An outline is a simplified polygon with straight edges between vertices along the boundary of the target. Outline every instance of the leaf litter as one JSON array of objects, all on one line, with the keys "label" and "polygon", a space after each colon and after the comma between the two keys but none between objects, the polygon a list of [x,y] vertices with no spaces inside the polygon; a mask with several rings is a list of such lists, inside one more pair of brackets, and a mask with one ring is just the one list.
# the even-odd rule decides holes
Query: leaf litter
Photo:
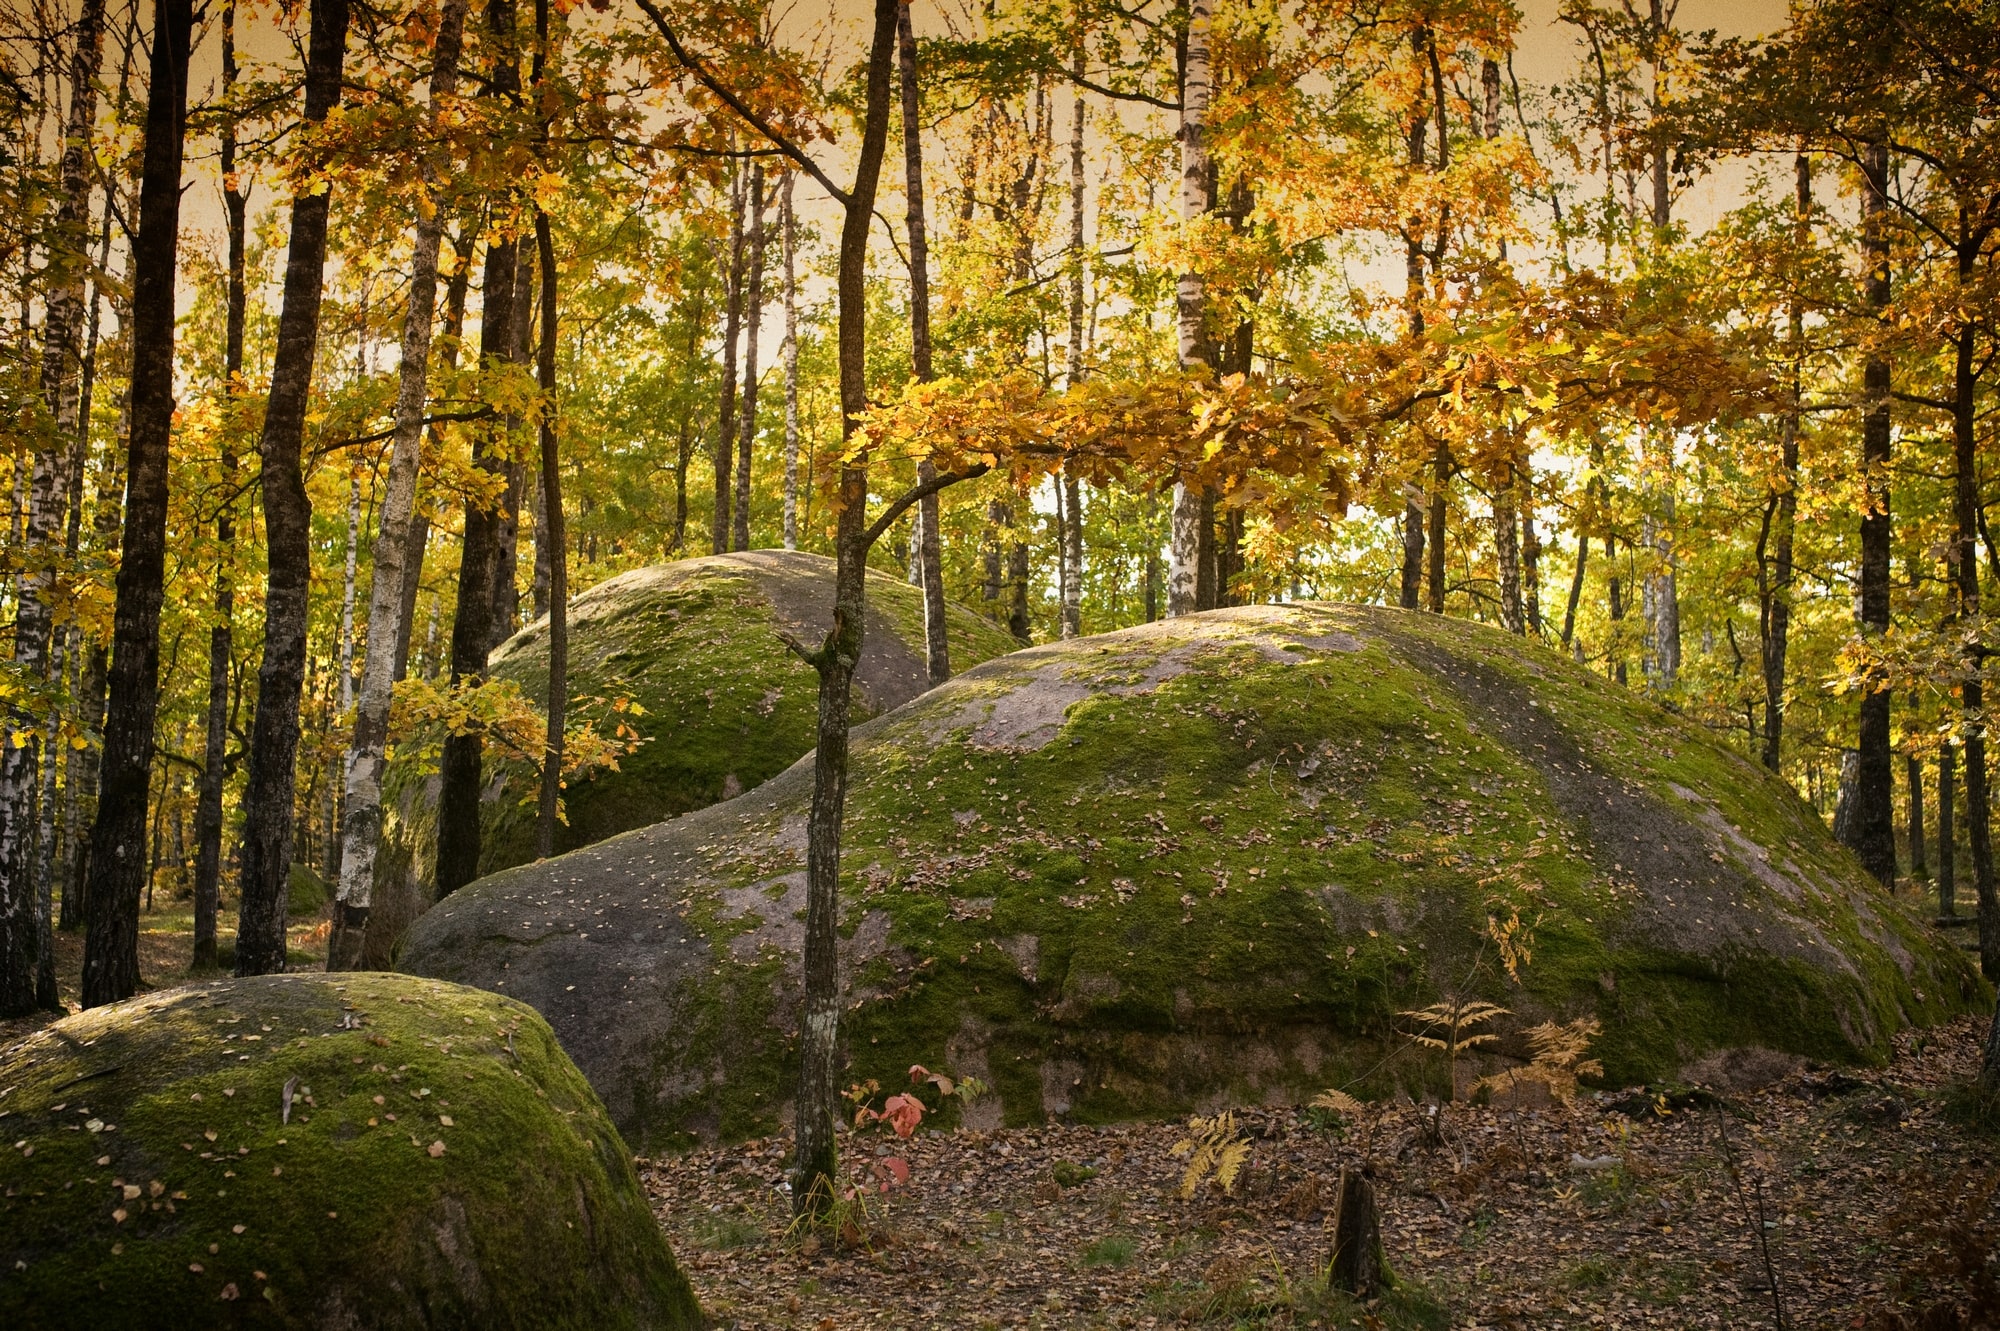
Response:
[{"label": "leaf litter", "polygon": [[[1976,1074],[1986,1018],[1966,1018],[1951,1026],[1902,1034],[1889,1067],[1851,1071],[1807,1066],[1760,1090],[1657,1089],[1592,1093],[1535,1108],[1379,1103],[1342,1113],[1326,1108],[1237,1110],[1248,1153],[1227,1194],[1210,1182],[1184,1202],[1187,1124],[1072,1126],[922,1133],[896,1147],[910,1165],[910,1181],[872,1209],[860,1243],[825,1242],[793,1232],[785,1177],[790,1143],[779,1137],[637,1163],[680,1262],[717,1327],[790,1329],[1229,1326],[1236,1327],[1642,1328],[1979,1326],[1999,1310],[1974,1308],[1982,1260],[1989,1291],[2000,1227],[2000,1150],[1952,1116],[1949,1090]],[[1317,1285],[1330,1248],[1329,1211],[1341,1167],[1366,1167],[1375,1181],[1389,1266],[1433,1307],[1416,1321],[1325,1300]],[[1948,1306],[1971,1310],[1963,1321],[1919,1322]],[[1944,1259],[1953,1242],[1972,1251],[1955,1272]],[[871,1138],[848,1136],[850,1154],[877,1149]]]}]

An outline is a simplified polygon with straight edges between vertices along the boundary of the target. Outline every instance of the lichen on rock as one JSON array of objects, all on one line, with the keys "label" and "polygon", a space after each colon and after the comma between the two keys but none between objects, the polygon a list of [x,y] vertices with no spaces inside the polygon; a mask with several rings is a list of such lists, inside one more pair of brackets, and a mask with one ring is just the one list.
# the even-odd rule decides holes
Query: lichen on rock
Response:
[{"label": "lichen on rock", "polygon": [[35,1328],[242,1325],[282,1327],[696,1328],[701,1316],[647,1204],[620,1136],[544,1021],[525,1005],[488,993],[404,976],[361,973],[226,980],[165,991],[69,1017],[0,1052],[0,1325]]},{"label": "lichen on rock", "polygon": [[[1445,998],[1486,999],[1511,1009],[1498,1056],[1521,1052],[1532,1023],[1595,1016],[1604,1030],[1592,1052],[1617,1084],[1667,1077],[1717,1051],[1752,1047],[1830,1061],[1880,1061],[1897,1029],[1952,1017],[1986,999],[1970,965],[1873,884],[1785,783],[1670,713],[1520,639],[1462,621],[1354,606],[1247,606],[1026,650],[988,663],[855,731],[843,862],[845,1031],[852,1077],[889,1080],[913,1062],[977,1074],[998,1092],[979,1113],[1025,1123],[1053,1113],[1093,1121],[1298,1098],[1331,1083],[1366,1093],[1446,1091],[1445,1066],[1413,1043],[1398,1013]],[[811,768],[803,763],[737,800],[472,885],[412,931],[405,966],[520,996],[546,1014],[628,1133],[647,1143],[754,1134],[779,1125],[795,1071],[796,945]]]},{"label": "lichen on rock", "polygon": [[[612,770],[600,770],[567,786],[556,849],[571,850],[738,795],[782,771],[816,743],[817,677],[784,643],[782,632],[814,644],[831,621],[833,562],[822,556],[779,549],[681,560],[620,574],[576,596],[570,604],[569,691],[573,698],[627,699],[640,709],[620,714],[642,742]],[[430,904],[436,833],[435,738],[403,744],[385,776],[385,819],[368,950],[368,964],[387,966],[401,932]],[[856,720],[892,709],[928,688],[921,594],[905,582],[870,572],[865,650],[856,675]],[[533,859],[539,775],[530,765],[489,759],[482,805],[481,872],[492,873]],[[548,661],[547,620],[538,618],[493,652],[490,672],[539,704],[546,698]],[[1003,629],[966,609],[950,606],[947,634],[954,666],[962,670],[1019,646]]]}]

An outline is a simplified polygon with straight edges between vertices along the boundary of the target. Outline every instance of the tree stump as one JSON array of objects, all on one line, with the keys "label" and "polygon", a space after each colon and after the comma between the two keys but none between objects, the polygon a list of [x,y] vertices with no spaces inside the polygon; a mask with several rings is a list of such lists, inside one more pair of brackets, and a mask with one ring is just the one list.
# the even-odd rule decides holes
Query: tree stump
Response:
[{"label": "tree stump", "polygon": [[1331,1287],[1359,1299],[1372,1299],[1380,1293],[1384,1274],[1377,1203],[1372,1185],[1360,1169],[1342,1168],[1333,1211],[1332,1253],[1328,1279]]}]

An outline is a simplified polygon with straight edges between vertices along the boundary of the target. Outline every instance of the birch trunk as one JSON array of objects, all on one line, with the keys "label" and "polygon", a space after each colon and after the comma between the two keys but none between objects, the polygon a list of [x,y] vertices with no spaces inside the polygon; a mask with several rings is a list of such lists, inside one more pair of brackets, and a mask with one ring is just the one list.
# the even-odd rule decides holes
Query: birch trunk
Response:
[{"label": "birch trunk", "polygon": [[738,392],[737,375],[737,347],[742,313],[745,247],[744,211],[746,205],[744,183],[740,172],[732,178],[730,195],[732,224],[726,290],[723,347],[723,370],[713,471],[712,554],[723,554],[730,549],[732,530],[732,465],[736,439],[735,423]]},{"label": "birch trunk", "polygon": [[[40,386],[55,429],[35,450],[19,553],[22,566],[17,585],[13,653],[19,677],[32,682],[49,676],[54,632],[53,589],[69,488],[65,467],[78,426],[78,381],[88,249],[87,227],[91,182],[85,167],[95,119],[95,82],[101,61],[104,18],[102,0],[85,0],[70,66],[71,96],[59,169],[61,195],[42,279],[47,285]],[[0,722],[0,1017],[58,1007],[53,966],[53,789],[40,791],[45,736],[53,731],[54,714],[38,716],[27,706],[15,705]],[[18,514],[23,458],[15,457]],[[54,753],[48,753],[48,772],[55,771]]]},{"label": "birch trunk", "polygon": [[[381,794],[391,702],[400,644],[407,642],[405,569],[413,554],[409,544],[415,524],[415,505],[436,296],[439,253],[445,210],[438,205],[439,172],[429,152],[420,157],[419,186],[431,200],[419,209],[394,411],[394,428],[374,549],[366,650],[351,742],[346,758],[341,867],[326,965],[329,971],[354,969],[359,963],[371,905],[375,863],[382,823]],[[430,85],[429,128],[437,133],[444,102],[455,96],[467,0],[447,0],[441,11]]]},{"label": "birch trunk", "polygon": [[752,165],[749,189],[749,271],[745,312],[743,385],[735,484],[735,507],[732,532],[734,550],[747,551],[750,547],[749,519],[751,500],[752,462],[757,416],[759,365],[759,335],[761,328],[766,244],[764,174],[760,163]]},{"label": "birch trunk", "polygon": [[[1181,215],[1184,228],[1190,230],[1212,207],[1211,166],[1204,122],[1210,99],[1210,49],[1213,0],[1189,0],[1180,121]],[[1203,608],[1204,569],[1213,538],[1204,539],[1212,522],[1212,501],[1206,488],[1175,482],[1169,540],[1168,615],[1174,618]],[[1205,283],[1199,268],[1192,266],[1180,275],[1177,288],[1178,353],[1182,368],[1193,373],[1207,368],[1209,356],[1205,335]]]},{"label": "birch trunk", "polygon": [[[1084,379],[1085,237],[1085,146],[1086,110],[1079,84],[1073,98],[1070,145],[1069,180],[1070,203],[1068,315],[1069,319],[1066,382],[1073,388]],[[1078,637],[1081,630],[1081,589],[1083,550],[1083,532],[1080,487],[1073,473],[1059,477],[1066,519],[1059,558],[1062,571],[1061,635],[1065,638]],[[1080,44],[1072,53],[1072,75],[1079,80],[1084,72],[1084,53]]]},{"label": "birch trunk", "polygon": [[780,201],[784,278],[785,337],[783,350],[785,406],[784,473],[783,488],[783,545],[787,550],[796,550],[798,542],[799,455],[800,445],[798,346],[797,340],[796,221],[793,209],[794,172],[787,171],[782,182]]}]

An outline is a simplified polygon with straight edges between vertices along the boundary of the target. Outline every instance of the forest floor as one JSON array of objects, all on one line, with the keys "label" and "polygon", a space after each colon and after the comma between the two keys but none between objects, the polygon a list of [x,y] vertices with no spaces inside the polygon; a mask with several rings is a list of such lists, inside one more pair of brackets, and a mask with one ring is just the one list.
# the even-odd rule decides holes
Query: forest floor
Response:
[{"label": "forest floor", "polygon": [[[791,1232],[782,1176],[787,1143],[777,1139],[641,1162],[641,1173],[681,1262],[718,1327],[744,1328],[1080,1328],[1113,1327],[1632,1328],[1996,1326],[2000,1310],[1993,1269],[2000,1242],[2000,1139],[1966,1119],[1959,1088],[1976,1073],[1986,1019],[1902,1036],[1894,1063],[1877,1071],[1799,1070],[1762,1089],[1661,1100],[1641,1094],[1585,1094],[1566,1110],[1447,1106],[1436,1121],[1417,1104],[1370,1106],[1341,1125],[1319,1111],[1249,1110],[1237,1116],[1251,1153],[1233,1192],[1181,1200],[1177,1124],[922,1133],[896,1147],[912,1169],[910,1182],[872,1208],[859,1245]],[[1328,1298],[1319,1275],[1328,1254],[1327,1209],[1341,1167],[1366,1166],[1381,1200],[1383,1242],[1400,1288],[1370,1307]],[[1926,1307],[1991,1301],[1965,1320],[1915,1321]],[[849,1136],[848,1158],[891,1150],[887,1139]]]},{"label": "forest floor", "polygon": [[[138,958],[142,992],[228,976],[233,973],[236,909],[233,901],[225,903],[218,920],[218,949],[222,965],[197,971],[192,965],[193,911],[190,902],[160,902],[155,909],[141,909],[138,924]],[[80,1007],[84,932],[80,929],[54,933],[58,993],[66,1013],[46,1013],[0,1022],[0,1049]],[[288,951],[292,968],[318,968],[324,965],[326,941],[330,925],[330,908],[313,915],[292,919],[288,928]]]},{"label": "forest floor", "polygon": [[[679,1259],[718,1328],[838,1331],[867,1328],[1357,1327],[1388,1331],[1458,1328],[1902,1328],[2000,1326],[2000,1124],[1972,1122],[1959,1092],[1977,1071],[1987,1018],[1899,1036],[1896,1058],[1884,1069],[1795,1071],[1760,1089],[1677,1095],[1667,1102],[1632,1093],[1583,1094],[1571,1107],[1513,1108],[1376,1104],[1343,1119],[1316,1111],[1251,1109],[1237,1115],[1250,1155],[1232,1193],[1180,1198],[1182,1125],[1071,1126],[846,1138],[849,1161],[891,1153],[908,1159],[911,1181],[869,1205],[859,1244],[792,1232],[783,1175],[790,1144],[781,1137],[640,1162],[640,1174]],[[1327,1208],[1341,1168],[1362,1166],[1373,1176],[1395,1291],[1362,1307],[1326,1294]],[[190,971],[191,911],[183,902],[140,915],[140,969],[150,989],[225,976],[234,930],[222,930],[223,969]],[[293,963],[308,967],[324,956],[325,913],[292,926]],[[77,1005],[82,933],[56,935],[61,995]],[[0,1023],[0,1049],[54,1017]],[[1980,1309],[1969,1316],[1918,1320],[1937,1304]]]}]

